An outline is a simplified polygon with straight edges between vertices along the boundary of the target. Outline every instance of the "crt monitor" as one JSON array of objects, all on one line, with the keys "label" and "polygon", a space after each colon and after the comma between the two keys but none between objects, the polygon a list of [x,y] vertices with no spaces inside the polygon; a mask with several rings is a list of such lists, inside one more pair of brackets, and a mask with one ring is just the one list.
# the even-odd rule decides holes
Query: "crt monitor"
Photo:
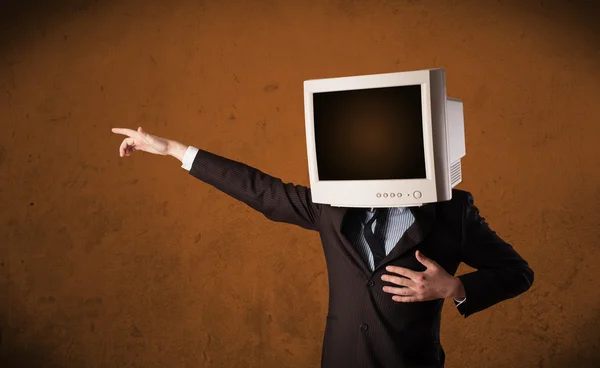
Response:
[{"label": "crt monitor", "polygon": [[397,207],[414,206],[451,199],[451,190],[462,180],[460,160],[465,154],[463,109],[461,100],[446,98],[445,74],[443,68],[414,71],[310,80],[304,81],[305,114],[307,147],[312,201],[340,207]]}]

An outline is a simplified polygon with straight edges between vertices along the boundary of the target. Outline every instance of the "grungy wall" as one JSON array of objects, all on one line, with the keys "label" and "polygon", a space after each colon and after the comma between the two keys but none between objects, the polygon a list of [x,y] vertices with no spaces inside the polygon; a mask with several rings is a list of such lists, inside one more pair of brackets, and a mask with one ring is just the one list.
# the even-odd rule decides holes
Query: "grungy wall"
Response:
[{"label": "grungy wall", "polygon": [[123,160],[117,153],[122,137],[109,132],[111,127],[145,128],[149,133],[177,140],[246,163],[289,182],[308,185],[302,82],[309,79],[443,67],[447,70],[448,95],[464,100],[467,147],[462,188],[470,191],[493,228],[529,261],[537,276],[529,292],[465,319],[447,301],[443,312],[442,343],[447,353],[447,367],[600,367],[599,209],[600,154],[600,40],[593,1],[337,1],[2,1],[0,10],[0,367],[318,367],[327,310],[327,273],[318,234],[291,225],[270,222],[252,209],[188,175],[173,158],[137,152]]}]

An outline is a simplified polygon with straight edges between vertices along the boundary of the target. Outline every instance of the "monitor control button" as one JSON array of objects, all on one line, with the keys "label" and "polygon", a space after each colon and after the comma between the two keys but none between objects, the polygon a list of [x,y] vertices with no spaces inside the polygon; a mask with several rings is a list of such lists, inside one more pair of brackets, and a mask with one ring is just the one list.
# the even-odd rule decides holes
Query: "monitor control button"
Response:
[{"label": "monitor control button", "polygon": [[383,195],[384,198],[387,198],[388,196],[387,192],[386,194],[385,192]]},{"label": "monitor control button", "polygon": [[390,197],[394,198],[395,196],[395,194],[394,193],[390,193]]},{"label": "monitor control button", "polygon": [[381,193],[377,193],[376,195],[378,199],[379,198],[381,197]]},{"label": "monitor control button", "polygon": [[402,197],[402,193],[397,193],[397,195],[399,198]]},{"label": "monitor control button", "polygon": [[414,198],[418,199],[422,197],[422,193],[419,191],[415,191],[413,194]]}]

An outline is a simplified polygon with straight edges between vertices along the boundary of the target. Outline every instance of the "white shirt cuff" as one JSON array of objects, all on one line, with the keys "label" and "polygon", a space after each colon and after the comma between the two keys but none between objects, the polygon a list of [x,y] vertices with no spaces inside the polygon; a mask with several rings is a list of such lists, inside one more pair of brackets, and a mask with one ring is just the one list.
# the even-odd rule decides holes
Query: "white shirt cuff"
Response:
[{"label": "white shirt cuff", "polygon": [[195,158],[199,150],[195,147],[191,146],[189,146],[186,151],[182,160],[182,166],[180,166],[188,171],[190,171]]}]

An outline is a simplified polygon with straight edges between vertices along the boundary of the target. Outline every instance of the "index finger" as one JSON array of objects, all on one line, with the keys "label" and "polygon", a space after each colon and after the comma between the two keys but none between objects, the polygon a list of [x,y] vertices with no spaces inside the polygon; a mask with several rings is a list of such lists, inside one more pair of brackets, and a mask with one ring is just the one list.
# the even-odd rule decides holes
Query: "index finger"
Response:
[{"label": "index finger", "polygon": [[418,272],[402,267],[396,266],[387,266],[386,269],[387,271],[391,272],[407,277],[412,280],[416,279]]},{"label": "index finger", "polygon": [[110,130],[114,133],[126,135],[130,137],[131,137],[138,132],[136,131],[131,129],[123,128],[113,128]]}]

